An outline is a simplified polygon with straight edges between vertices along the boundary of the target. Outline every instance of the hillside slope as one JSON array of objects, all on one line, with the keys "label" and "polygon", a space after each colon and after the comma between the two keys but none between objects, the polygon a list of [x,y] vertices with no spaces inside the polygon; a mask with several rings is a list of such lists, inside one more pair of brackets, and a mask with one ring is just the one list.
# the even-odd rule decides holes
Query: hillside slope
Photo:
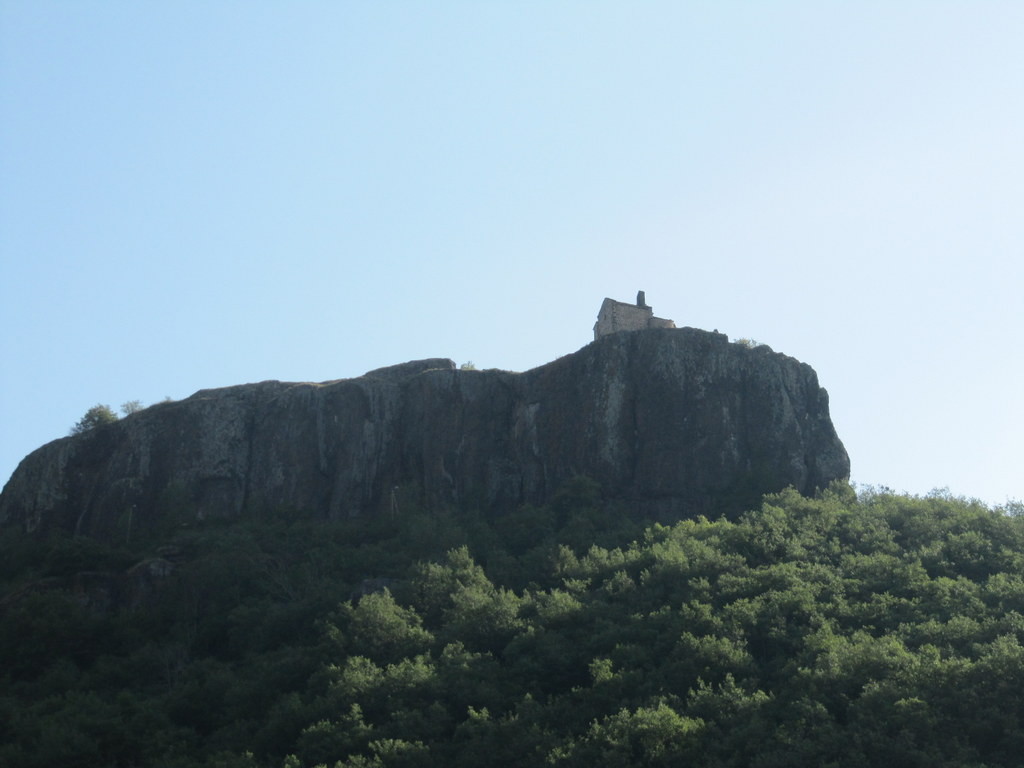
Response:
[{"label": "hillside slope", "polygon": [[[1019,766],[1024,736],[1024,521],[961,499],[859,494],[838,483],[814,500],[787,490],[733,521],[697,519],[645,528],[599,508],[594,484],[578,480],[558,492],[551,506],[494,518],[405,510],[397,517],[333,522],[292,515],[202,524],[114,549],[89,539],[0,532],[0,764],[12,768],[161,765],[171,768],[361,768],[517,766],[700,766],[704,768],[792,766]],[[108,590],[119,578],[129,591]]]}]

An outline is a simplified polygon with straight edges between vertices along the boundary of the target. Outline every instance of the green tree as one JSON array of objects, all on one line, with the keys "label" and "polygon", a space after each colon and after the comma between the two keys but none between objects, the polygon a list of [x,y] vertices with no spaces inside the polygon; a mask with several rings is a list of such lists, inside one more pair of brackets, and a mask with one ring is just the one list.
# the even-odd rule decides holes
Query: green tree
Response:
[{"label": "green tree", "polygon": [[97,404],[87,410],[81,419],[71,428],[70,433],[76,435],[87,432],[99,426],[117,421],[119,416],[107,405],[101,404]]},{"label": "green tree", "polygon": [[389,590],[385,589],[381,592],[366,595],[354,606],[347,604],[341,606],[340,613],[347,633],[350,646],[355,655],[364,655],[379,663],[394,663],[427,650],[433,639],[431,633],[422,628],[421,618],[412,610],[404,608],[396,603]]},{"label": "green tree", "polygon": [[704,726],[703,720],[682,716],[664,702],[658,702],[652,706],[642,707],[632,711],[626,709],[592,724],[586,734],[553,751],[554,763],[572,766],[598,765],[631,768],[635,766],[671,766],[684,764],[696,756],[699,738]]},{"label": "green tree", "polygon": [[146,407],[138,399],[125,402],[120,407],[122,414],[126,416],[133,414],[144,409]]}]

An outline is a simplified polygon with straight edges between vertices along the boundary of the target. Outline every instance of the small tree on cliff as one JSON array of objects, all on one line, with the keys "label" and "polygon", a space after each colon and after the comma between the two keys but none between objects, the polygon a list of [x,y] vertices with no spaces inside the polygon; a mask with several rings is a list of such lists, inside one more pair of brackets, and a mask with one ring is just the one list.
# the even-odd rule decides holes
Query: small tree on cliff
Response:
[{"label": "small tree on cliff", "polygon": [[144,409],[145,406],[138,399],[127,402],[121,405],[120,409],[123,415],[127,416],[138,412]]},{"label": "small tree on cliff", "polygon": [[119,420],[117,415],[108,405],[98,404],[87,410],[81,419],[71,428],[70,433],[73,435],[81,434],[101,425],[111,423]]}]

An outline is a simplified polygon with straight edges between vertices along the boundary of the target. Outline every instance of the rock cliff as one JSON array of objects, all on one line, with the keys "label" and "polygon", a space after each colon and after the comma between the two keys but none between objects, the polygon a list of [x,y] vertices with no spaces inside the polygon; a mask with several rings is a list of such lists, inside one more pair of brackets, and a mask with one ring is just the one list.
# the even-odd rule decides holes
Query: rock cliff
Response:
[{"label": "rock cliff", "polygon": [[473,507],[496,514],[524,503],[542,504],[567,480],[580,473],[600,482],[605,500],[662,520],[734,511],[756,503],[760,495],[791,485],[807,494],[849,474],[849,458],[830,421],[827,396],[811,367],[764,347],[748,348],[716,333],[680,328],[612,334],[553,362],[524,373],[460,370],[448,359],[423,360],[372,371],[359,378],[319,383],[266,382],[198,392],[185,400],[154,405],[117,422],[46,444],[24,459],[0,495],[0,525],[19,525],[29,530],[63,529],[105,538],[196,518],[240,516],[269,508],[302,510],[331,518],[400,513],[403,507]]}]

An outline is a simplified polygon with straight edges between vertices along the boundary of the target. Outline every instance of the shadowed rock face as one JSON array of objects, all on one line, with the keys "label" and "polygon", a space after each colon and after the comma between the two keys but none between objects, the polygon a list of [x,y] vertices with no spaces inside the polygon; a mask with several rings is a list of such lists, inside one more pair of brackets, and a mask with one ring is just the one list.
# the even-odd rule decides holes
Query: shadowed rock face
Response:
[{"label": "shadowed rock face", "polygon": [[756,503],[761,494],[792,485],[807,494],[849,474],[849,458],[830,421],[827,395],[810,366],[765,348],[730,344],[724,335],[684,328],[612,334],[553,362],[524,373],[460,370],[447,358],[418,361],[370,372],[360,378],[315,384],[268,382],[200,392],[182,401],[157,404],[113,424],[47,444],[24,459],[0,496],[0,524],[24,526],[28,530],[64,529],[106,538],[196,517],[235,517],[270,508],[292,508],[331,518],[400,513],[403,505],[475,507],[495,514],[524,503],[542,504],[567,480],[580,473],[599,481],[605,498],[661,520],[736,511]]}]

